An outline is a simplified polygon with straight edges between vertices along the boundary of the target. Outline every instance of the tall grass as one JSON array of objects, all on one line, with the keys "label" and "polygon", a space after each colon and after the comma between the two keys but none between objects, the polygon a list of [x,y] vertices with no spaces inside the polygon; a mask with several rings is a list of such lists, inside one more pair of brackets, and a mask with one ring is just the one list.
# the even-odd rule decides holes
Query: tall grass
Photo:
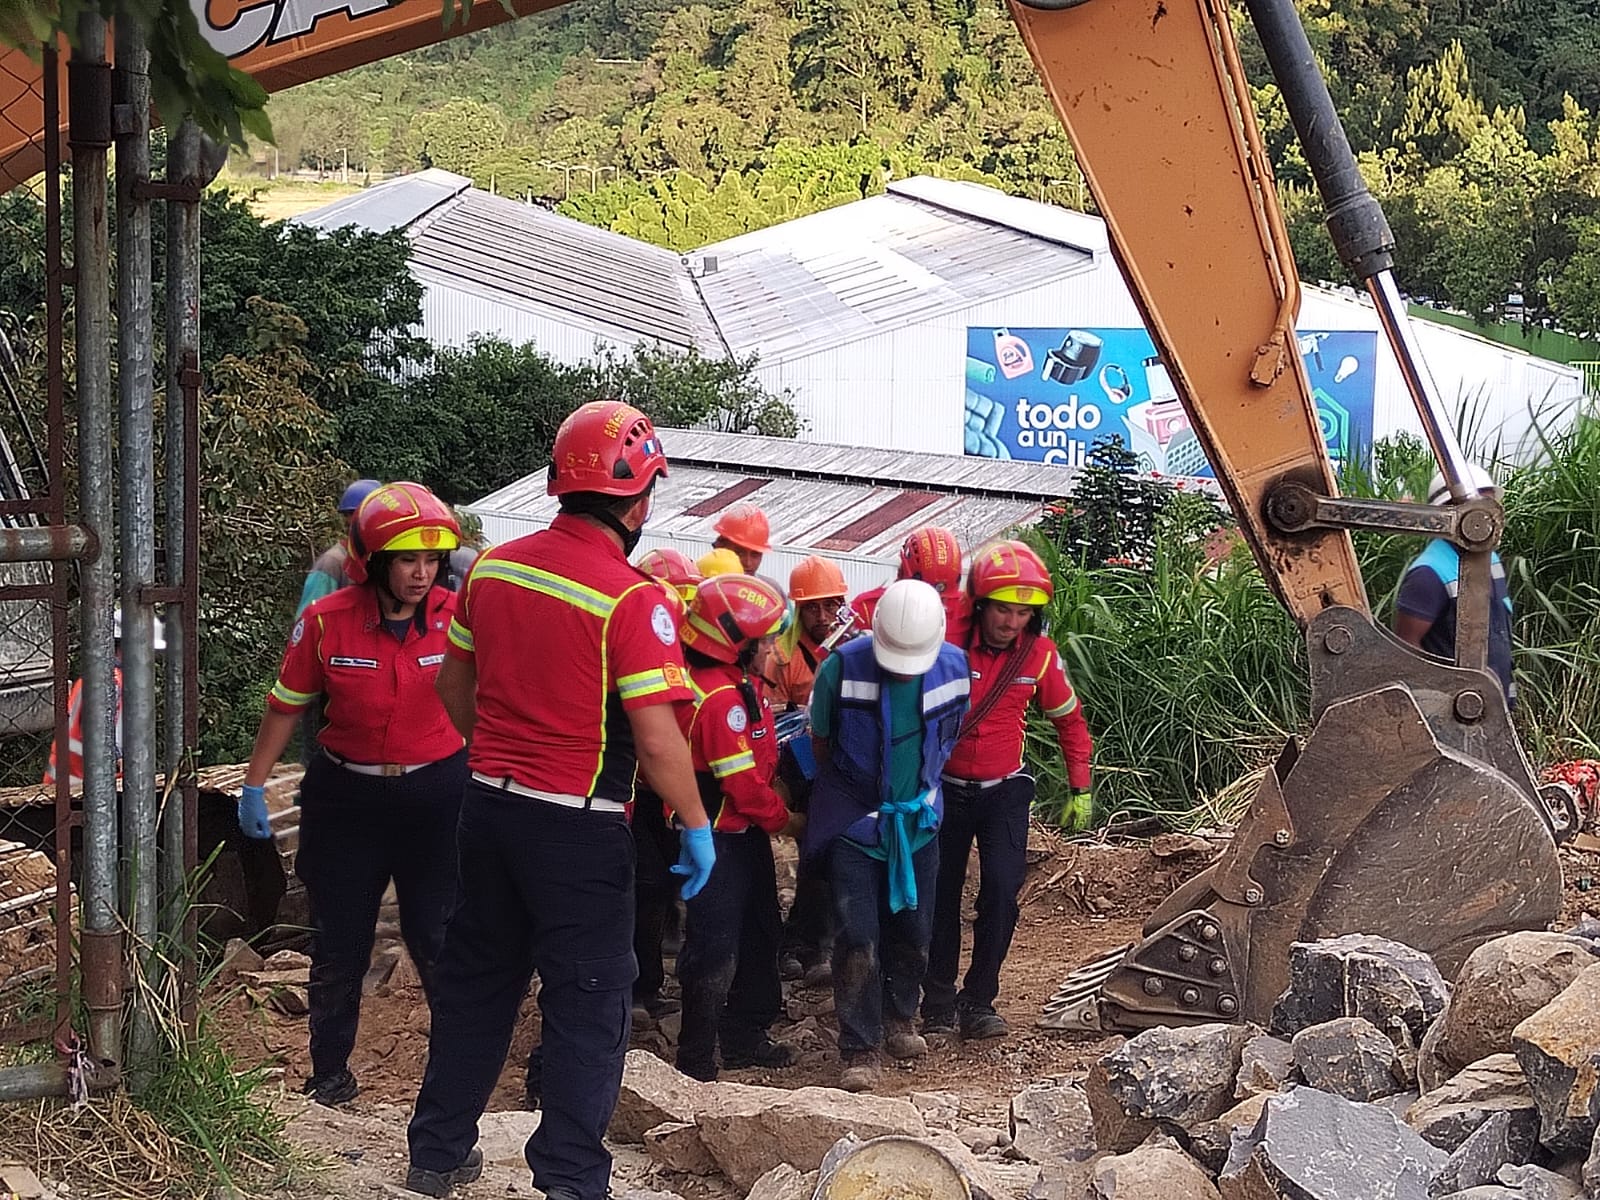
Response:
[{"label": "tall grass", "polygon": [[[1199,554],[1192,510],[1186,519],[1158,521],[1153,550],[1129,567],[1079,561],[1042,538],[1036,541],[1052,566],[1058,592],[1049,612],[1051,628],[1096,737],[1096,805],[1102,816],[1156,816],[1175,826],[1277,754],[1287,736],[1306,733],[1308,687],[1302,636],[1242,549],[1214,568]],[[1545,434],[1544,453],[1535,464],[1498,472],[1505,482],[1507,523],[1502,549],[1517,610],[1515,628],[1520,732],[1536,761],[1600,751],[1600,422],[1585,418],[1560,434]],[[1371,469],[1347,474],[1341,486],[1349,494],[1397,499],[1423,495],[1435,467],[1423,443],[1403,437],[1374,446]],[[1411,536],[1362,534],[1355,541],[1376,619],[1389,623],[1400,578],[1423,545]],[[1068,792],[1052,728],[1035,714],[1028,730],[1028,761],[1040,781],[1040,812],[1057,814]],[[1050,530],[1062,545],[1076,546],[1069,529]]]}]

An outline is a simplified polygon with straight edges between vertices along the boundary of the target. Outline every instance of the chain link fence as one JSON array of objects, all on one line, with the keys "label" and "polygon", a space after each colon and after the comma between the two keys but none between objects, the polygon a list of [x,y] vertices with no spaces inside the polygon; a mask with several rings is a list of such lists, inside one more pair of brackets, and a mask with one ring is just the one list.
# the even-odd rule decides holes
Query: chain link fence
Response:
[{"label": "chain link fence", "polygon": [[[50,776],[59,707],[66,704],[73,650],[72,563],[30,560],[39,548],[26,541],[31,534],[64,523],[69,482],[62,398],[69,365],[62,347],[63,314],[59,281],[63,202],[57,150],[41,133],[59,122],[59,73],[54,53],[33,57],[12,50],[0,57],[0,550],[0,765],[0,1044],[47,1039],[70,1009],[71,922],[63,929],[57,919],[57,878],[68,890],[60,911],[72,912],[70,857],[73,824],[70,800],[58,813],[56,788]],[[70,779],[74,757],[67,752],[60,766]]]}]

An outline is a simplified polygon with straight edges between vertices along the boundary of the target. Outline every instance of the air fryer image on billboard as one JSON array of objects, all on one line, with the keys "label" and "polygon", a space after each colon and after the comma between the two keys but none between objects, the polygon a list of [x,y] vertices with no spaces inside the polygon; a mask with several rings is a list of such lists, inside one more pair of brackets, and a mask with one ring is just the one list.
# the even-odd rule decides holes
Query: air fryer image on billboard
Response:
[{"label": "air fryer image on billboard", "polygon": [[[1144,328],[1024,328],[968,327],[965,390],[965,452],[970,455],[1082,467],[1094,442],[1113,434],[1137,456],[1141,469],[1167,475],[1207,477],[1213,475],[1165,368]],[[1305,331],[1297,335],[1330,456],[1336,464],[1366,452],[1372,441],[1377,334],[1370,331]]]}]

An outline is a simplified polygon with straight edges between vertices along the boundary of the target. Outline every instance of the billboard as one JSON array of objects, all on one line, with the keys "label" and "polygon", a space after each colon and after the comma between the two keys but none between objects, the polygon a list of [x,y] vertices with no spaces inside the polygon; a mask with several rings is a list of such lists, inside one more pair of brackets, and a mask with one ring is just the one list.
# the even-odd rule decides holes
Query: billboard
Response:
[{"label": "billboard", "polygon": [[[986,326],[967,329],[964,448],[969,455],[1081,466],[1094,442],[1114,434],[1139,458],[1141,469],[1180,476],[1208,476],[1212,474],[1166,370],[1144,328],[998,328]],[[1370,331],[1306,331],[1297,336],[1331,458],[1337,463],[1365,452],[1372,442],[1377,333]]]}]

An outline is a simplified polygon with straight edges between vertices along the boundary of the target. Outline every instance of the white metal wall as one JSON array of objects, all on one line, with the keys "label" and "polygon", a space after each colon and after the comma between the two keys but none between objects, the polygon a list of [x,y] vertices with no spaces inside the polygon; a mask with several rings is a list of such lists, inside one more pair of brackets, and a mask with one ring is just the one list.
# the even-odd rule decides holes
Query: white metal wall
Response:
[{"label": "white metal wall", "polygon": [[436,345],[458,347],[466,345],[474,336],[495,336],[517,345],[532,342],[540,352],[565,365],[575,365],[594,357],[597,343],[607,344],[625,352],[644,338],[639,335],[584,321],[568,313],[504,295],[485,295],[458,288],[423,269],[413,269],[423,288],[421,334]]},{"label": "white metal wall", "polygon": [[[1103,254],[1094,270],[840,346],[819,350],[786,362],[761,363],[757,374],[769,388],[790,388],[806,425],[803,440],[950,454],[963,453],[965,359],[968,327],[1136,327],[1143,323],[1113,259]],[[1419,321],[1419,339],[1442,394],[1455,405],[1470,409],[1462,437],[1471,450],[1496,448],[1516,458],[1532,452],[1538,443],[1530,431],[1536,412],[1545,424],[1569,422],[1584,389],[1580,371],[1524,354],[1449,327]],[[1380,334],[1374,409],[1375,437],[1421,430],[1393,357]],[[1375,311],[1360,303],[1328,291],[1305,289],[1300,328],[1379,331]]]}]

